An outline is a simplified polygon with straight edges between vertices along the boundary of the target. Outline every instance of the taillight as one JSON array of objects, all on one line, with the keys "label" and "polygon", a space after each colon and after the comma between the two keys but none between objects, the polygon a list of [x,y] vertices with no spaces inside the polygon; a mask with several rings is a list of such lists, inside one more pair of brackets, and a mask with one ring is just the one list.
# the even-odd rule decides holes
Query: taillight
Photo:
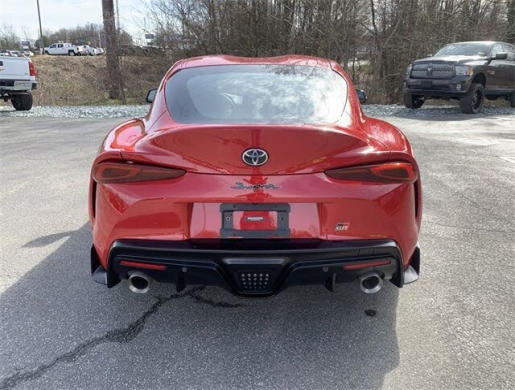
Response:
[{"label": "taillight", "polygon": [[141,165],[132,163],[110,162],[97,164],[93,171],[93,178],[98,184],[113,183],[147,181],[169,179],[177,178],[184,175],[186,171],[178,169]]},{"label": "taillight", "polygon": [[36,75],[34,63],[30,60],[28,61],[29,67],[29,74],[30,76],[34,76]]},{"label": "taillight", "polygon": [[403,183],[407,182],[411,183],[416,181],[418,177],[418,174],[414,167],[409,163],[403,162],[393,162],[382,164],[334,169],[326,171],[325,172],[328,176],[336,179],[358,181],[383,182]]}]

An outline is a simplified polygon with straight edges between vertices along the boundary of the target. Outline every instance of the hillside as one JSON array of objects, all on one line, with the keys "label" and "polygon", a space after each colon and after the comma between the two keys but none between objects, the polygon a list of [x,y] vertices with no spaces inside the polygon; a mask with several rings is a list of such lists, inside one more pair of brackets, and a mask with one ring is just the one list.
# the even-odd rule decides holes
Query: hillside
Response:
[{"label": "hillside", "polygon": [[[119,102],[108,99],[107,75],[106,60],[105,56],[87,57],[47,56],[37,56],[32,58],[36,68],[36,76],[38,83],[38,89],[34,91],[35,105],[91,105],[115,104]],[[124,81],[124,90],[127,102],[133,104],[144,103],[144,99],[148,90],[157,86],[161,79],[172,63],[168,59],[149,57],[121,57],[121,63],[122,73]]]}]

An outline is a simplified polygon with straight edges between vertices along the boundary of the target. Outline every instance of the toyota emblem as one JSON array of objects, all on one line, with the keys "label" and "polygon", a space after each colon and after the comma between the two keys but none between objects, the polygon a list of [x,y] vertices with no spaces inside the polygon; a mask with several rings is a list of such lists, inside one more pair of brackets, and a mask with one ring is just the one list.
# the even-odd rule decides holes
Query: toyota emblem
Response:
[{"label": "toyota emblem", "polygon": [[264,164],[268,161],[268,155],[266,151],[262,149],[254,148],[250,149],[248,149],[244,151],[242,155],[242,159],[247,165],[252,166],[260,166]]}]

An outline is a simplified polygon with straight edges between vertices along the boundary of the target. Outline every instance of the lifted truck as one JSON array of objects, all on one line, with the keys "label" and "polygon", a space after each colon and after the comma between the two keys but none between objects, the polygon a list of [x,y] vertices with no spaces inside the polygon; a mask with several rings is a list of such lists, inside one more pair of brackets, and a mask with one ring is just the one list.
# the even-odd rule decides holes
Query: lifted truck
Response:
[{"label": "lifted truck", "polygon": [[0,98],[6,102],[10,99],[13,106],[16,110],[26,111],[32,109],[33,99],[31,91],[37,88],[37,83],[35,79],[35,69],[34,65],[30,59],[25,57],[12,57],[0,56]]},{"label": "lifted truck", "polygon": [[485,98],[492,100],[502,98],[510,101],[511,107],[515,107],[515,47],[511,44],[500,42],[481,41],[477,42],[465,42],[449,44],[437,52],[434,56],[414,61],[406,70],[403,87],[404,97],[404,103],[407,108],[418,109],[429,99],[458,99],[462,113],[473,114],[480,112]]}]

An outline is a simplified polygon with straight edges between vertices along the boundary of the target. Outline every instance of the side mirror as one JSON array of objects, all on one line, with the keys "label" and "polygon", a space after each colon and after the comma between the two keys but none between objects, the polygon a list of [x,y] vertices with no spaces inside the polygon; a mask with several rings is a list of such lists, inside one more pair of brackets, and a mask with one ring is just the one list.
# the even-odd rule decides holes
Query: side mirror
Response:
[{"label": "side mirror", "polygon": [[499,52],[494,56],[491,58],[494,60],[506,60],[508,57],[508,53],[506,52]]},{"label": "side mirror", "polygon": [[157,93],[157,88],[155,88],[148,91],[145,99],[148,103],[152,103],[154,100]]},{"label": "side mirror", "polygon": [[367,99],[367,95],[366,94],[363,90],[359,89],[356,88],[356,92],[358,96],[360,103],[362,104],[366,103]]}]

